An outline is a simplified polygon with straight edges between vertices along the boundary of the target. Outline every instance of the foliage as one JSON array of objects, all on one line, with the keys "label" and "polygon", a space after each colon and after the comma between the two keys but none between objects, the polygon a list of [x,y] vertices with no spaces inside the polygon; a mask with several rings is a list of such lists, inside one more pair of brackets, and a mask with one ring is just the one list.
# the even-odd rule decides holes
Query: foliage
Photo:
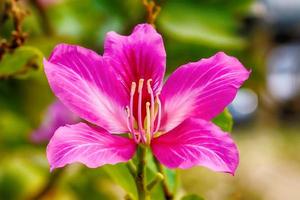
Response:
[{"label": "foliage", "polygon": [[203,198],[193,194],[188,195],[184,196],[181,200],[205,200]]},{"label": "foliage", "polygon": [[227,110],[229,109],[225,109],[222,113],[213,119],[213,122],[218,126],[224,131],[229,132],[231,132],[233,124],[233,120],[231,115],[229,111]]},{"label": "foliage", "polygon": [[40,50],[34,47],[27,46],[23,46],[18,48],[11,53],[7,53],[5,54],[0,62],[0,78],[2,77],[3,78],[11,76],[25,75],[29,73],[32,70],[37,69],[42,67],[42,59],[43,55],[40,51]]}]

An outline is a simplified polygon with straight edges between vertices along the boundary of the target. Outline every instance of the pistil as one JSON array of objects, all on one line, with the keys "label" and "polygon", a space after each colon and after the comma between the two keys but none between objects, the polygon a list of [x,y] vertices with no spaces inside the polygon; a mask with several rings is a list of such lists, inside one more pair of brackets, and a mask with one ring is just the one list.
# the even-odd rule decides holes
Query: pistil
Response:
[{"label": "pistil", "polygon": [[141,139],[145,144],[146,140],[144,133],[142,122],[142,103],[143,87],[144,79],[140,79],[139,81],[138,90],[138,127]]}]

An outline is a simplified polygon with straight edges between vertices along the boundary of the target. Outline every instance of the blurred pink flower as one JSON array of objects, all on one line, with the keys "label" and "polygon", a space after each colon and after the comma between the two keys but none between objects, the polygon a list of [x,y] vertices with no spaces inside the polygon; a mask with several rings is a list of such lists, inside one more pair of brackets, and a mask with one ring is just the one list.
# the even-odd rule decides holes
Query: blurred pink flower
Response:
[{"label": "blurred pink flower", "polygon": [[42,123],[38,129],[32,133],[31,138],[32,142],[39,143],[48,142],[54,134],[55,130],[61,126],[68,124],[72,124],[78,122],[79,122],[79,117],[76,116],[59,101],[58,100],[54,102],[48,107],[47,111],[44,116]]},{"label": "blurred pink flower", "polygon": [[[224,132],[209,121],[223,111],[236,95],[238,89],[250,74],[236,58],[228,56],[224,53],[219,53],[209,58],[186,64],[178,68],[168,79],[162,88],[162,83],[166,67],[166,55],[162,38],[151,25],[141,24],[136,26],[132,34],[128,36],[123,36],[113,32],[109,32],[106,37],[103,56],[82,47],[64,44],[57,45],[48,61],[44,60],[45,71],[50,85],[56,96],[72,111],[95,126],[82,123],[60,127],[55,133],[47,148],[47,157],[52,169],[64,166],[71,163],[80,162],[91,168],[98,167],[105,164],[113,164],[127,161],[132,158],[139,143],[147,145],[151,148],[154,155],[161,163],[170,168],[187,168],[197,165],[205,166],[213,170],[234,174],[239,162],[239,156],[237,148],[229,134]],[[123,133],[129,133],[129,137],[123,137]]]},{"label": "blurred pink flower", "polygon": [[38,2],[41,6],[46,7],[47,7],[58,4],[64,1],[65,0],[38,0]]}]

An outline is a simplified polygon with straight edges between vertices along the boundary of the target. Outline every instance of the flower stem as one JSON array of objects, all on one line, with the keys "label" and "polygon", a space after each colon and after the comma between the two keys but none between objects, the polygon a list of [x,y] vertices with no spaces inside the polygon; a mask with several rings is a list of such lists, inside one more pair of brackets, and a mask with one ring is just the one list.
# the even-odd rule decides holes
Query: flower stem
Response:
[{"label": "flower stem", "polygon": [[145,146],[139,145],[137,154],[138,158],[137,173],[136,177],[135,178],[137,186],[138,192],[139,200],[147,200],[148,198],[148,194],[147,189],[145,185],[146,182],[145,177],[146,156],[146,150],[147,150]]},{"label": "flower stem", "polygon": [[129,171],[133,177],[136,177],[137,170],[135,165],[132,160],[129,160],[127,163],[127,164]]},{"label": "flower stem", "polygon": [[[164,195],[166,200],[173,200],[174,196],[170,190],[169,190],[166,180],[166,178],[165,178],[161,181],[162,183],[162,184]],[[154,160],[154,161],[158,171],[160,173],[165,177],[166,177],[164,172],[163,167],[155,157]]]}]

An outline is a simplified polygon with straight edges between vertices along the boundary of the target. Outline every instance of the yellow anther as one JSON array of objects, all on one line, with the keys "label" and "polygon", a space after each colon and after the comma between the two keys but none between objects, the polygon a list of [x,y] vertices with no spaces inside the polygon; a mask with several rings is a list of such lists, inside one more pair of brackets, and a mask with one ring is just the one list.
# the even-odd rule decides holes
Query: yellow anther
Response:
[{"label": "yellow anther", "polygon": [[147,85],[148,93],[151,93],[152,90],[151,85],[152,79],[148,79],[147,81]]},{"label": "yellow anther", "polygon": [[134,82],[132,82],[131,87],[131,95],[134,95],[136,88],[136,83]]},{"label": "yellow anther", "polygon": [[139,94],[142,90],[143,88],[144,79],[140,79],[139,81],[138,90]]}]

